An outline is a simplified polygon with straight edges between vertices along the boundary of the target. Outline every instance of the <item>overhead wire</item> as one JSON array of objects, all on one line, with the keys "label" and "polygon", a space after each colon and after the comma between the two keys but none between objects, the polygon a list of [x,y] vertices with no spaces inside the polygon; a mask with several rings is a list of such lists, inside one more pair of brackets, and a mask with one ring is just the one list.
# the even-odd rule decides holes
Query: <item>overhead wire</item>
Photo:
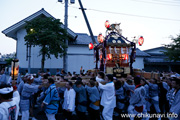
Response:
[{"label": "overhead wire", "polygon": [[165,0],[167,1],[163,0],[153,0],[151,1],[159,2],[170,3],[174,3],[175,4],[180,3],[180,1],[174,1],[170,0],[172,1],[169,1]]},{"label": "overhead wire", "polygon": [[[180,20],[178,19],[165,18],[155,17],[145,16],[132,14],[122,13],[118,12],[114,12],[101,10],[93,9],[87,8],[87,10],[89,10],[99,12],[113,14],[117,14],[129,16],[134,17],[139,17],[143,18],[156,19],[163,20],[176,21],[180,22]],[[69,6],[69,7],[79,9],[78,7]]]},{"label": "overhead wire", "polygon": [[157,3],[157,0],[155,4],[155,2],[144,1],[140,0],[130,0],[136,2],[140,2],[144,3],[153,4],[164,5],[171,6],[175,6],[179,7],[180,5],[180,4],[175,4],[177,5],[173,4],[161,3]]}]

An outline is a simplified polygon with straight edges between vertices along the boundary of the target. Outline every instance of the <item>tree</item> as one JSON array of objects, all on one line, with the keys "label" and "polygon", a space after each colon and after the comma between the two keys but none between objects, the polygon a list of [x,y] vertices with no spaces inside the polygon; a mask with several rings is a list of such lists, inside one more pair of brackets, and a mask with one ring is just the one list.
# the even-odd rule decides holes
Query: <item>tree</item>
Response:
[{"label": "tree", "polygon": [[172,37],[171,39],[172,41],[173,42],[167,45],[165,45],[165,47],[167,51],[163,53],[169,57],[169,60],[171,60],[175,62],[178,61],[180,61],[180,35],[177,35],[177,38]]},{"label": "tree", "polygon": [[9,59],[5,59],[7,65],[10,66],[12,62],[13,58],[7,58]]},{"label": "tree", "polygon": [[39,56],[43,55],[42,56],[41,63],[41,70],[44,71],[44,63],[46,59],[51,59],[51,56],[49,55],[54,55],[56,58],[61,57],[65,54],[66,54],[65,48],[67,48],[67,47],[64,41],[69,38],[67,36],[66,30],[61,27],[62,25],[62,21],[61,23],[59,19],[55,19],[48,17],[40,17],[42,18],[38,18],[31,21],[27,21],[27,25],[25,27],[27,34],[25,37],[25,44],[28,45],[32,45],[33,47],[38,46],[40,46]]}]

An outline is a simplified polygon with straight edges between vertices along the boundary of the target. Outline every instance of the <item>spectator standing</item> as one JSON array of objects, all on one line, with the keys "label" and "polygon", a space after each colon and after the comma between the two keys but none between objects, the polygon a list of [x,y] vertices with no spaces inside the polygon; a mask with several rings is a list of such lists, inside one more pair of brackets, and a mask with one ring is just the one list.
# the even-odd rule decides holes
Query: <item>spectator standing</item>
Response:
[{"label": "spectator standing", "polygon": [[66,89],[64,93],[64,101],[62,107],[64,111],[63,110],[64,116],[67,120],[71,120],[72,114],[72,113],[75,109],[75,101],[76,93],[72,87],[73,83],[72,85],[72,81],[71,83],[70,81],[66,83]]}]

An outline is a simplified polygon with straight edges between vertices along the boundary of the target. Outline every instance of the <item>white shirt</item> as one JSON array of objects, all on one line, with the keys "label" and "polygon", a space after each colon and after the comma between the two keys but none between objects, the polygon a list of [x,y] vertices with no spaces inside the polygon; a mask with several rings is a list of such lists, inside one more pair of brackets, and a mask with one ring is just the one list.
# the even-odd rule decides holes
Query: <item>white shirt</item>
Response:
[{"label": "white shirt", "polygon": [[103,84],[99,83],[99,89],[103,90],[103,92],[101,98],[101,103],[100,104],[105,107],[109,107],[112,108],[116,107],[116,103],[115,90],[114,83],[112,82],[108,82],[110,83],[106,83],[105,85],[101,85]]},{"label": "white shirt", "polygon": [[96,80],[98,82],[104,82],[104,81],[101,77],[100,79],[97,75]]},{"label": "white shirt", "polygon": [[15,91],[13,94],[13,96],[12,101],[8,102],[2,102],[0,105],[0,120],[17,120],[18,118],[19,109],[19,105],[20,97],[18,91]]},{"label": "white shirt", "polygon": [[71,112],[75,110],[75,103],[76,91],[75,93],[74,89],[69,89],[71,90],[66,89],[64,93],[64,99],[63,106],[62,104],[63,109],[68,110],[68,108]]}]

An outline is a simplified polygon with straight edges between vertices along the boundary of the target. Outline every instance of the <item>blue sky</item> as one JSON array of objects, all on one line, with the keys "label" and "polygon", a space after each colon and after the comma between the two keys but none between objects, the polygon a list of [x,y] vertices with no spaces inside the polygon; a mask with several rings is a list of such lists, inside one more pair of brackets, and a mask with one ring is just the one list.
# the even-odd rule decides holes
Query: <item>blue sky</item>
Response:
[{"label": "blue sky", "polygon": [[[180,34],[180,13],[179,15],[180,7],[180,0],[82,0],[83,6],[87,8],[86,13],[91,27],[94,35],[98,35],[100,32],[104,35],[106,30],[104,26],[104,21],[108,20],[112,23],[121,23],[121,27],[123,36],[128,37],[129,40],[132,40],[134,36],[138,36],[142,35],[145,40],[143,46],[137,46],[142,50],[148,49],[161,46],[163,44],[167,44],[171,42],[169,35],[176,37],[177,34]],[[43,8],[52,15],[56,18],[60,19],[64,24],[64,4],[56,1],[58,0],[0,0],[0,10],[1,14],[0,24],[1,22],[0,29],[0,53],[5,54],[15,52],[16,48],[16,42],[11,38],[6,37],[2,32],[3,30],[16,23],[36,12]],[[85,33],[89,34],[82,12],[78,9],[79,5],[78,0],[75,0],[75,4],[69,4],[68,15],[69,13],[68,20],[68,27],[72,30],[77,33]],[[146,17],[136,17],[138,16],[148,16]],[[108,13],[104,11],[112,12],[113,13]],[[98,12],[98,10],[102,11],[104,12]],[[146,18],[151,17],[153,18]],[[161,18],[163,19],[156,19]]]}]

